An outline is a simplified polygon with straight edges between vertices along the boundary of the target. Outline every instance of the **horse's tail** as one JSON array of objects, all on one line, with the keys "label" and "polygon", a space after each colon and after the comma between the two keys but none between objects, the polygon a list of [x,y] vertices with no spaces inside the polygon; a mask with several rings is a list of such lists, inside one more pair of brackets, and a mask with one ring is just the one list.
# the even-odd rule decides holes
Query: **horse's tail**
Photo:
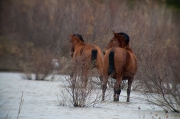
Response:
[{"label": "horse's tail", "polygon": [[95,67],[96,65],[97,53],[97,49],[93,49],[95,50],[92,50],[92,55],[91,59],[92,67]]},{"label": "horse's tail", "polygon": [[109,64],[108,75],[112,74],[114,71],[114,51],[111,51],[109,54]]},{"label": "horse's tail", "polygon": [[97,59],[97,50],[95,49],[93,50],[92,51],[92,55],[91,59],[92,61]]}]

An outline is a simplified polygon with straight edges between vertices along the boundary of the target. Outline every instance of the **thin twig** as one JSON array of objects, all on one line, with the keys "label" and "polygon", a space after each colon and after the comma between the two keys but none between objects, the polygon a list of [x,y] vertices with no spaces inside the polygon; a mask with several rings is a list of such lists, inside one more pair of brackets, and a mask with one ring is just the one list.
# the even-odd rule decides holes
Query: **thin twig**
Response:
[{"label": "thin twig", "polygon": [[19,115],[21,111],[24,100],[23,97],[23,91],[22,94],[20,104],[18,114],[17,119],[19,119]]}]

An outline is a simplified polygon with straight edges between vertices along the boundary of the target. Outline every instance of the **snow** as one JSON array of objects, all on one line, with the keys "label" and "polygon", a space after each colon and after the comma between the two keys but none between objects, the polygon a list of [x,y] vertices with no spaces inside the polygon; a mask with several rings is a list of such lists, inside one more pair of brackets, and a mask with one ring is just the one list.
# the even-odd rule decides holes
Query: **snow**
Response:
[{"label": "snow", "polygon": [[19,117],[19,119],[167,119],[165,118],[172,119],[180,119],[180,115],[172,112],[166,113],[160,108],[152,105],[147,102],[142,94],[136,91],[132,91],[131,94],[130,103],[126,103],[126,91],[122,90],[119,102],[113,102],[113,97],[106,101],[101,103],[99,107],[92,107],[80,108],[69,106],[60,106],[58,100],[58,96],[63,88],[63,84],[60,80],[64,80],[65,76],[61,75],[62,76],[57,76],[59,80],[47,81],[43,81],[27,80],[24,74],[20,73],[7,73],[1,72],[0,75],[0,118],[4,119],[6,117],[12,119],[17,118],[20,103],[22,94],[23,91],[23,97],[24,101],[22,107]]}]

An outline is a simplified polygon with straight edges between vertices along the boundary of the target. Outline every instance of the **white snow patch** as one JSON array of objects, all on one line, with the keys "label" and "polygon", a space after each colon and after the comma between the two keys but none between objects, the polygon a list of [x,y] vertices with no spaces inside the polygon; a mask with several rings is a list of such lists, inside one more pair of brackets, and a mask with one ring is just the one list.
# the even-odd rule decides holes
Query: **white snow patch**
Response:
[{"label": "white snow patch", "polygon": [[[42,81],[28,80],[24,78],[24,74],[20,73],[5,73],[1,72],[0,75],[0,118],[3,118],[7,116],[11,119],[17,118],[19,106],[21,99],[22,91],[23,93],[23,97],[24,101],[20,115],[18,119],[166,119],[167,114],[169,119],[179,119],[180,115],[176,114],[177,113],[170,112],[166,114],[161,108],[154,106],[150,105],[149,103],[145,101],[144,97],[140,92],[132,91],[131,94],[130,103],[126,103],[126,91],[122,90],[119,102],[107,101],[103,102],[99,108],[92,108],[94,107],[86,108],[80,108],[68,106],[59,106],[59,101],[58,103],[57,97],[63,88],[63,83],[60,81],[63,80],[68,76],[55,76],[59,80],[47,81]],[[113,96],[111,99],[113,100]]]}]

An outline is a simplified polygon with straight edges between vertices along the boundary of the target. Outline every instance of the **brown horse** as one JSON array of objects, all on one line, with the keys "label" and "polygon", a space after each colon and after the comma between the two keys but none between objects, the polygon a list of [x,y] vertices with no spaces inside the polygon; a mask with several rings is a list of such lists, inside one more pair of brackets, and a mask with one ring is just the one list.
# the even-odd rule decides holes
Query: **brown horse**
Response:
[{"label": "brown horse", "polygon": [[131,49],[129,45],[129,37],[127,34],[123,33],[115,33],[114,31],[114,36],[110,41],[106,47],[104,52],[105,54],[104,59],[103,72],[102,91],[103,95],[102,96],[102,100],[104,100],[105,93],[107,86],[108,78],[110,75],[117,80],[114,86],[114,101],[119,101],[119,96],[121,92],[121,84],[122,80],[128,80],[127,98],[127,102],[129,102],[130,95],[132,82],[133,82],[134,76],[137,71],[137,61],[136,57]]},{"label": "brown horse", "polygon": [[82,71],[83,80],[85,83],[85,87],[87,82],[88,77],[87,77],[89,69],[97,68],[98,72],[100,76],[100,80],[102,81],[103,64],[102,57],[101,49],[97,46],[92,44],[86,44],[83,39],[81,35],[77,34],[70,35],[71,41],[70,39],[71,49],[71,54],[74,65],[73,66],[71,77],[73,76],[79,66]]}]

